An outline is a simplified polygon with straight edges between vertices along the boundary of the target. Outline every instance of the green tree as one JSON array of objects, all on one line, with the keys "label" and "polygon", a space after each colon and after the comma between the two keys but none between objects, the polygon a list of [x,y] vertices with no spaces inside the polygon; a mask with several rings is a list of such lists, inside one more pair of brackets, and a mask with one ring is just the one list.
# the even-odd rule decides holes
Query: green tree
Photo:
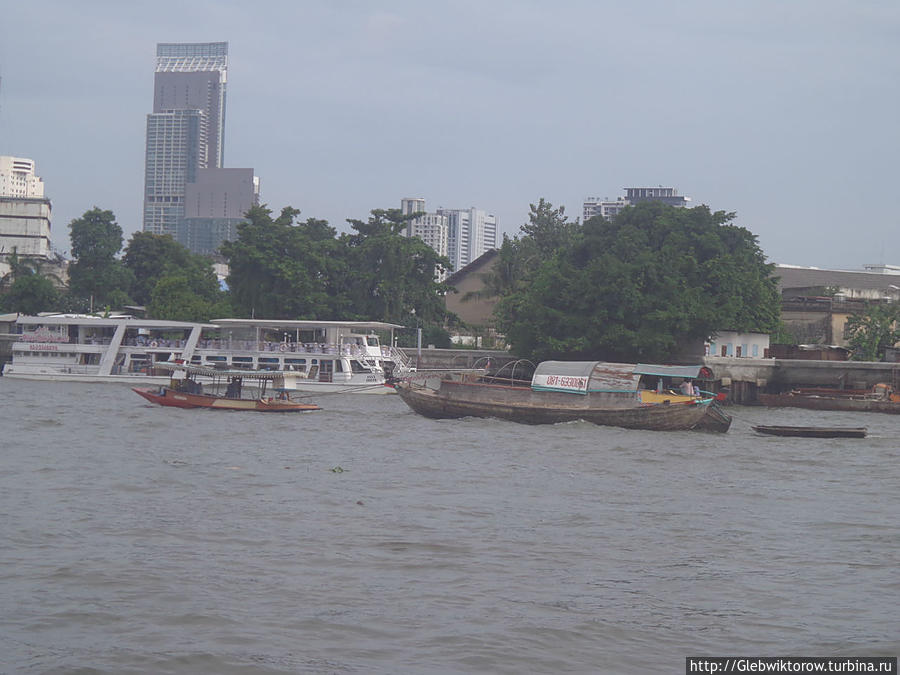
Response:
[{"label": "green tree", "polygon": [[343,248],[335,237],[336,231],[323,220],[309,219],[303,223],[294,222],[300,211],[285,206],[278,218],[272,219],[270,210],[264,206],[256,206],[248,212],[248,222],[238,226],[238,237],[236,241],[223,243],[221,250],[229,265],[228,283],[235,311],[241,315],[259,318],[290,318],[329,319],[344,315],[350,307],[345,291],[347,273]]},{"label": "green tree", "polygon": [[377,209],[372,211],[367,221],[355,220],[348,221],[355,233],[341,238],[348,250],[348,267],[353,270],[348,290],[354,311],[361,318],[397,323],[415,327],[418,320],[422,326],[443,325],[446,312],[443,297],[450,288],[444,283],[437,281],[439,274],[450,269],[450,262],[417,237],[408,237],[402,234],[413,215],[403,215],[399,209]]},{"label": "green tree", "polygon": [[121,227],[116,223],[113,212],[95,207],[70,223],[71,252],[75,260],[69,267],[69,279],[70,293],[77,298],[90,299],[90,304],[94,307],[109,305],[115,308],[131,302],[129,291],[133,283],[133,275],[116,256],[122,248],[123,238]]},{"label": "green tree", "polygon": [[546,248],[520,281],[500,300],[496,312],[515,354],[541,360],[550,358],[623,360],[664,360],[682,344],[706,338],[720,329],[769,332],[777,327],[780,309],[776,283],[755,238],[748,230],[730,224],[735,215],[723,212],[711,213],[707,207],[680,209],[649,201],[624,210],[611,222],[601,218],[592,218],[566,238],[554,252]]},{"label": "green tree", "polygon": [[19,256],[17,248],[13,247],[12,253],[5,259],[10,271],[0,279],[0,309],[27,314],[35,314],[39,312],[55,310],[60,300],[60,294],[57,287],[63,284],[55,274],[45,271],[45,262],[39,259]]},{"label": "green tree", "polygon": [[[136,303],[147,306],[149,317],[176,320],[186,313],[197,317],[193,320],[206,321],[227,306],[222,304],[225,299],[210,260],[203,256],[194,254],[170,236],[138,232],[131,236],[122,261],[133,274],[132,298]],[[165,301],[156,291],[156,287],[164,280],[171,280],[166,286],[170,291],[174,288],[171,283],[172,278],[185,280],[187,290],[196,300],[180,296],[193,310],[182,312],[171,302]],[[199,312],[200,307],[207,308]]]},{"label": "green tree", "polygon": [[497,298],[511,294],[518,287],[527,284],[531,274],[545,261],[551,258],[559,251],[572,245],[580,234],[581,229],[578,222],[568,222],[563,205],[554,209],[553,204],[540,197],[538,204],[531,204],[527,222],[521,226],[519,236],[511,238],[505,236],[498,253],[498,258],[490,270],[480,275],[484,285],[481,290],[468,292],[461,301]]},{"label": "green tree", "polygon": [[879,361],[883,356],[886,348],[894,346],[900,339],[900,306],[892,303],[867,303],[865,310],[851,315],[848,319],[846,325],[846,330],[848,345],[851,350],[851,359],[857,361]]},{"label": "green tree", "polygon": [[171,274],[163,277],[154,285],[147,308],[149,315],[155,318],[181,321],[204,322],[210,319],[231,316],[231,311],[223,295],[211,299],[204,297],[196,292],[194,281],[186,275]]},{"label": "green tree", "polygon": [[20,276],[13,281],[4,295],[0,297],[0,303],[5,311],[18,312],[23,314],[34,315],[40,312],[55,310],[59,297],[59,293],[51,280],[46,277],[34,274]]}]

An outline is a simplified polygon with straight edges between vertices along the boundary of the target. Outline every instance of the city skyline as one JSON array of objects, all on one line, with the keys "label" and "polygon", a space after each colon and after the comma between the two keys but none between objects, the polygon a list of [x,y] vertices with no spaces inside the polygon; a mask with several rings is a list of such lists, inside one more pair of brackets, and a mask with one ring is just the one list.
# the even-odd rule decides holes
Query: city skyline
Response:
[{"label": "city skyline", "polygon": [[76,7],[54,0],[37,6],[20,3],[7,8],[0,32],[0,154],[32,158],[53,202],[53,242],[68,251],[68,222],[95,206],[114,211],[127,236],[141,228],[144,121],[151,104],[147,82],[155,45],[218,39],[230,43],[227,166],[252,166],[265,182],[261,201],[277,212],[286,205],[347,231],[346,218],[365,219],[372,208],[393,208],[398,195],[427,195],[430,205],[487,206],[510,235],[527,221],[529,206],[543,197],[576,219],[587,196],[614,199],[626,185],[671,185],[714,210],[736,211],[736,223],[754,232],[770,262],[845,268],[900,260],[900,231],[895,222],[900,199],[893,185],[894,159],[900,138],[895,122],[900,96],[894,86],[900,9],[894,4],[799,0],[788,5],[768,0],[746,8],[694,0],[676,6],[568,1],[549,7],[537,2],[483,4],[457,1],[435,7],[397,1],[377,5],[269,2],[256,9],[225,1],[215,11],[163,1],[147,13],[143,7],[99,2]]}]

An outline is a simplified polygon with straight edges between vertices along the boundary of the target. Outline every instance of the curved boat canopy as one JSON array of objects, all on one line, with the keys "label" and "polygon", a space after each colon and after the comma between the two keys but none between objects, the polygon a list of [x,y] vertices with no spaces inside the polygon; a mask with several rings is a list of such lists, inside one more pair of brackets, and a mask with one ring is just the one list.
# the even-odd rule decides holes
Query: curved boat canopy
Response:
[{"label": "curved boat canopy", "polygon": [[700,365],[677,366],[673,365],[637,364],[634,368],[633,372],[638,375],[646,375],[689,379],[710,380],[714,379],[712,372],[708,367]]},{"label": "curved boat canopy", "polygon": [[154,363],[154,367],[174,371],[182,371],[191,375],[198,375],[215,378],[236,377],[245,379],[268,380],[275,380],[283,377],[285,373],[278,371],[235,369],[230,370],[200,365],[170,361],[162,361]]},{"label": "curved boat canopy", "polygon": [[640,375],[634,372],[634,364],[611,363],[599,361],[579,362],[571,361],[544,361],[537,365],[532,380],[532,389],[536,391],[558,391],[585,394],[592,392],[637,392]]}]

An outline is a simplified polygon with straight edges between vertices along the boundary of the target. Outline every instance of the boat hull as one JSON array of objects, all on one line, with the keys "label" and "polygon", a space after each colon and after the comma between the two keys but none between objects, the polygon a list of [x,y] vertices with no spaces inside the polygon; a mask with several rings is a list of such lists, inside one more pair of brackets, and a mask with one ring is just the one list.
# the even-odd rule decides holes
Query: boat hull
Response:
[{"label": "boat hull", "polygon": [[[701,428],[710,402],[643,405],[638,404],[604,407],[591,407],[586,405],[588,398],[568,398],[583,405],[566,405],[566,400],[553,397],[543,402],[539,396],[528,396],[519,388],[509,388],[510,398],[523,400],[502,400],[505,393],[500,386],[489,390],[490,399],[484,395],[467,399],[403,382],[397,384],[397,393],[412,410],[424,416],[436,419],[447,419],[467,417],[496,418],[527,424],[547,424],[583,420],[599,425],[635,429],[669,431]],[[472,392],[484,393],[474,388]],[[578,395],[562,394],[569,397]]]},{"label": "boat hull", "polygon": [[864,438],[867,433],[867,429],[858,427],[820,427],[772,426],[761,425],[757,426],[752,426],[754,430],[761,434],[789,437],[826,438]]},{"label": "boat hull", "polygon": [[133,387],[133,391],[148,401],[163,406],[188,409],[201,408],[224,410],[253,411],[262,412],[298,412],[316,410],[321,409],[317,405],[277,399],[239,399],[180,392],[165,387],[161,388],[145,388]]},{"label": "boat hull", "polygon": [[876,412],[896,414],[900,414],[900,402],[880,399],[843,397],[819,395],[788,394],[769,394],[759,393],[758,398],[760,403],[765,406],[772,407],[792,407],[817,410],[846,411],[855,412]]}]

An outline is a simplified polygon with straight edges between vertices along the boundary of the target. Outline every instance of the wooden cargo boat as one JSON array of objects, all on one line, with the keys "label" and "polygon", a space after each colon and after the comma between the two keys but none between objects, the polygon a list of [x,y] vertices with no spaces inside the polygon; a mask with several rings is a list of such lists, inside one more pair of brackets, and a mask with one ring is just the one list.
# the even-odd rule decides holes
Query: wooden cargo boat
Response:
[{"label": "wooden cargo boat", "polygon": [[808,409],[859,412],[876,412],[896,414],[900,413],[900,394],[895,393],[890,385],[880,382],[868,391],[815,388],[797,389],[783,393],[760,393],[758,397],[760,404],[771,407],[794,407]]},{"label": "wooden cargo boat", "polygon": [[[298,412],[320,410],[319,406],[309,403],[303,403],[291,400],[285,384],[284,374],[276,371],[226,371],[180,363],[162,362],[157,365],[174,372],[169,386],[147,388],[133,387],[133,391],[150,402],[167,407],[267,412]],[[248,387],[252,397],[244,397],[244,379],[256,381],[254,386]],[[204,385],[197,381],[197,375],[213,379],[204,392]],[[266,396],[266,388],[271,382],[274,396]],[[221,389],[223,382],[227,382],[223,393]]]},{"label": "wooden cargo boat", "polygon": [[437,389],[430,388],[414,378],[408,378],[395,384],[400,397],[417,413],[433,418],[491,417],[529,424],[543,424],[582,420],[605,426],[664,431],[701,429],[727,431],[731,418],[718,409],[722,416],[712,424],[707,418],[713,401],[709,398],[692,398],[677,402],[643,403],[638,388],[639,374],[634,373],[634,365],[597,362],[573,362],[547,361],[538,365],[530,382],[511,378],[466,376],[460,379],[442,378]]},{"label": "wooden cargo boat", "polygon": [[801,426],[782,426],[760,425],[751,427],[759,433],[770,435],[790,437],[827,438],[864,438],[868,430],[864,427],[823,427]]}]

